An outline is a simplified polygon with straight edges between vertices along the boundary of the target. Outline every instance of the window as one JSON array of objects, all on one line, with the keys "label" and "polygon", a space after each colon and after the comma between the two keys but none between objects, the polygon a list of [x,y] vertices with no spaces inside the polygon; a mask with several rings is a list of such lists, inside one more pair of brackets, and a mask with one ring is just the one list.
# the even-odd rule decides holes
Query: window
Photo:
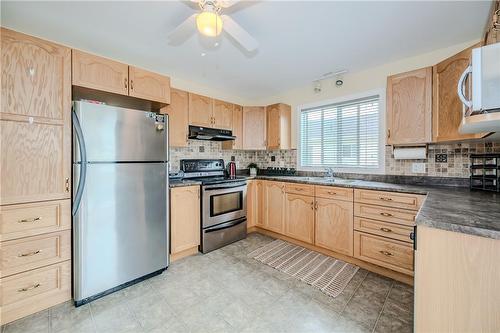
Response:
[{"label": "window", "polygon": [[304,109],[300,113],[300,154],[299,159],[301,167],[330,167],[353,168],[379,168],[380,143],[379,138],[379,95],[340,103]]}]

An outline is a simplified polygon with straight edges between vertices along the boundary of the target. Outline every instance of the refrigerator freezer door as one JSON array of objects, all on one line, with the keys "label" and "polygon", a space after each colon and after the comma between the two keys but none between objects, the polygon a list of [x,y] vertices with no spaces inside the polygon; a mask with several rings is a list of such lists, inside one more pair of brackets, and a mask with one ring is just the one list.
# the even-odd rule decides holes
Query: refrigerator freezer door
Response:
[{"label": "refrigerator freezer door", "polygon": [[[84,138],[87,152],[87,161],[92,162],[118,162],[157,161],[168,161],[168,124],[165,116],[149,112],[116,107],[80,101],[74,103],[74,109],[79,121]],[[74,162],[81,162],[78,143],[74,142]]]},{"label": "refrigerator freezer door", "polygon": [[[77,302],[153,272],[166,268],[168,264],[168,230],[167,225],[168,211],[168,163],[96,163],[87,165],[87,177],[80,206],[73,219],[74,245],[74,297]],[[81,164],[74,164],[74,178],[78,179]]]}]

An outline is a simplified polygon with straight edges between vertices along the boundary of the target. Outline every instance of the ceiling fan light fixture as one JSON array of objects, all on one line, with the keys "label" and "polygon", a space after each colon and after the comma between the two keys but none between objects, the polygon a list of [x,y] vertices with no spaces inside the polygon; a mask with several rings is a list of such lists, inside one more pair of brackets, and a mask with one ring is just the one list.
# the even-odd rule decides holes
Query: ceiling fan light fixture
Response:
[{"label": "ceiling fan light fixture", "polygon": [[196,16],[196,22],[198,31],[202,34],[209,37],[215,37],[219,35],[222,31],[222,27],[223,23],[221,18],[219,14],[215,12],[211,11],[204,11]]}]

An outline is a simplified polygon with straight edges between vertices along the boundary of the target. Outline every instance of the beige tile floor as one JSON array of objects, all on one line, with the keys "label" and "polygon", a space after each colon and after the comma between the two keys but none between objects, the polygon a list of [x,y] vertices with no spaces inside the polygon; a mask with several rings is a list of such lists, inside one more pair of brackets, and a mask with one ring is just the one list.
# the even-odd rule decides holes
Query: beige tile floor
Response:
[{"label": "beige tile floor", "polygon": [[163,274],[80,307],[75,308],[68,302],[4,326],[1,333],[76,332],[239,332],[272,333],[285,332],[412,332],[413,289],[406,285],[361,269],[356,274],[342,293],[336,298],[329,297],[312,287],[247,257],[248,253],[273,239],[259,234],[251,234],[248,238],[208,254],[189,257],[174,263]]}]

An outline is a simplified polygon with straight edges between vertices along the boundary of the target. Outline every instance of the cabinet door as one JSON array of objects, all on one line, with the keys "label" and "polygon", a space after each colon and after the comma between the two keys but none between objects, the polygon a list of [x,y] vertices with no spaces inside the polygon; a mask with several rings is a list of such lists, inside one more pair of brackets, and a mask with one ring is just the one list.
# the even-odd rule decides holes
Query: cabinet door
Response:
[{"label": "cabinet door", "polygon": [[257,218],[257,207],[256,203],[257,195],[256,182],[258,181],[253,180],[251,180],[247,182],[247,228],[250,228],[255,226],[256,224]]},{"label": "cabinet door", "polygon": [[269,181],[271,182],[265,182],[264,188],[265,202],[264,223],[264,227],[269,230],[282,234],[284,233],[284,183]]},{"label": "cabinet door", "polygon": [[340,253],[353,256],[353,203],[345,201],[335,200],[320,198],[316,198],[315,240],[315,245]]},{"label": "cabinet door", "polygon": [[256,150],[266,150],[266,113],[264,107],[243,107],[243,149]]},{"label": "cabinet door", "polygon": [[162,109],[160,113],[166,113],[169,117],[169,145],[172,147],[187,147],[188,145],[188,105],[188,93],[184,91],[172,88],[171,91],[170,104]]},{"label": "cabinet door", "polygon": [[263,181],[258,180],[255,184],[256,184],[256,191],[255,212],[256,212],[255,217],[255,222],[256,226],[262,227],[266,226],[264,224],[264,220],[266,207],[265,196],[264,197],[265,189],[265,182]]},{"label": "cabinet door", "polygon": [[154,101],[170,104],[170,78],[162,75],[144,70],[133,66],[129,66],[129,95],[135,97],[147,100]]},{"label": "cabinet door", "polygon": [[2,72],[1,76],[2,86],[2,96],[0,118],[0,152],[1,158],[0,173],[1,177],[0,204],[8,204],[70,198],[71,142],[71,52],[68,48],[2,28],[1,52]]},{"label": "cabinet door", "polygon": [[222,142],[222,149],[243,149],[243,116],[242,107],[238,105],[234,105],[233,109],[232,128],[232,134],[237,138],[234,140],[226,141]]},{"label": "cabinet door", "polygon": [[433,141],[436,142],[470,139],[483,137],[487,133],[481,134],[460,134],[458,131],[462,119],[463,105],[458,96],[457,91],[458,80],[463,72],[469,64],[473,48],[481,46],[475,45],[441,62],[433,67]]},{"label": "cabinet door", "polygon": [[191,93],[189,93],[189,124],[192,125],[206,127],[213,127],[213,103],[211,98]]},{"label": "cabinet door", "polygon": [[128,65],[73,49],[72,52],[72,81],[73,85],[125,95],[128,95],[129,91],[128,84]]},{"label": "cabinet door", "polygon": [[280,104],[274,104],[266,107],[267,120],[267,149],[280,149],[280,117]]},{"label": "cabinet door", "polygon": [[420,144],[432,142],[432,133],[431,129],[432,117],[432,67],[429,67],[388,77],[387,88],[387,143],[395,145],[400,144]]},{"label": "cabinet door", "polygon": [[233,104],[218,100],[213,100],[213,127],[220,129],[232,130],[233,118]]},{"label": "cabinet door", "polygon": [[200,245],[200,186],[187,186],[185,187],[178,187],[170,189],[171,199],[170,197],[171,249],[171,254],[175,254]]},{"label": "cabinet door", "polygon": [[314,239],[314,197],[307,196],[287,193],[285,197],[285,235],[307,243],[313,244]]}]

